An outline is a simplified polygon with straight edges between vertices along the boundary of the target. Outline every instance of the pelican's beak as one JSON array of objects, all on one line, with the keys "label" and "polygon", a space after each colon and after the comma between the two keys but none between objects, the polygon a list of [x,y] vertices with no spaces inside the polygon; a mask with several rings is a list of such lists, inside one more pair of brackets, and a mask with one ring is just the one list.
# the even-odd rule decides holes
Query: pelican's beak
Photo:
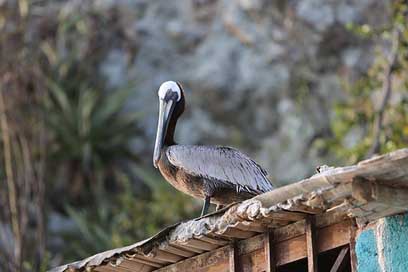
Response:
[{"label": "pelican's beak", "polygon": [[160,160],[161,152],[166,134],[168,125],[174,108],[175,102],[171,99],[167,100],[160,99],[159,110],[159,115],[157,131],[155,144],[153,158],[153,163],[155,168],[159,167],[158,166],[158,161]]}]

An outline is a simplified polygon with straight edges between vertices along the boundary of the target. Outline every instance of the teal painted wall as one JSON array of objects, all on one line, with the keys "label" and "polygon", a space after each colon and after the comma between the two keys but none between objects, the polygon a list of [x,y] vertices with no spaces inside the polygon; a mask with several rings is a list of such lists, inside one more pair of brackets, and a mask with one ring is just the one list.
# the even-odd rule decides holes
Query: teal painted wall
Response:
[{"label": "teal painted wall", "polygon": [[399,215],[390,217],[385,220],[384,225],[383,238],[382,236],[384,251],[384,260],[386,271],[393,272],[404,272],[408,271],[408,214],[403,215]]},{"label": "teal painted wall", "polygon": [[373,229],[369,229],[362,232],[358,237],[356,241],[356,245],[355,249],[357,257],[357,272],[380,272],[380,269],[378,263],[377,242],[375,233]]},{"label": "teal painted wall", "polygon": [[374,226],[361,232],[356,241],[357,268],[358,272],[408,272],[408,214],[403,214],[385,218],[381,220]]}]

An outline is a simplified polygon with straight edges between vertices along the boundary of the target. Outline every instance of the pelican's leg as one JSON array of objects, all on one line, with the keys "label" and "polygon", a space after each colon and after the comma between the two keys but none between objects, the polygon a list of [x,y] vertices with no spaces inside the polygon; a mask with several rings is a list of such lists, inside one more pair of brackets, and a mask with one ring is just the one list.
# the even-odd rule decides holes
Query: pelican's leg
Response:
[{"label": "pelican's leg", "polygon": [[207,214],[209,208],[210,202],[210,197],[208,196],[206,196],[204,202],[201,214],[201,216],[205,216],[203,215]]}]

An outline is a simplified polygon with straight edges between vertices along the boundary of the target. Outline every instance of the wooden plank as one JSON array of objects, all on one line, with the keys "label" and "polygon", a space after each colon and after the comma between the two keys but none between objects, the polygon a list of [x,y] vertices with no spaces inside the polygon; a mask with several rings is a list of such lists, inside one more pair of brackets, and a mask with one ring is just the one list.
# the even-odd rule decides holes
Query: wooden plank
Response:
[{"label": "wooden plank", "polygon": [[351,220],[346,220],[348,221],[341,222],[321,229],[317,231],[317,249],[319,253],[327,251],[337,247],[349,244],[350,240],[350,230]]},{"label": "wooden plank", "polygon": [[[196,271],[200,272],[219,271],[229,271],[231,263],[230,262],[230,246],[225,246],[214,250],[170,265],[157,270],[158,271],[168,271],[172,272],[179,271]],[[235,264],[235,269],[239,271],[265,271],[266,265],[265,234],[261,234],[245,240],[239,241],[235,244],[235,256],[239,255],[238,260]],[[351,220],[341,222],[316,230],[316,250],[320,253],[350,243],[351,231]],[[273,240],[272,255],[275,259],[276,267],[307,257],[306,237],[305,233],[282,241],[275,241],[278,237]],[[303,229],[305,229],[305,224],[303,224]]]},{"label": "wooden plank", "polygon": [[276,265],[279,266],[298,260],[307,257],[307,253],[305,235],[303,235],[284,241],[278,243],[274,245],[274,252],[276,260]]},{"label": "wooden plank", "polygon": [[348,216],[351,217],[365,217],[377,211],[381,211],[387,209],[387,206],[384,206],[383,204],[375,202],[370,202],[354,208],[353,208],[347,211]]},{"label": "wooden plank", "polygon": [[229,247],[229,270],[230,272],[234,272],[238,271],[238,260],[237,251],[235,243],[231,243]]},{"label": "wooden plank", "polygon": [[229,253],[230,246],[228,245],[218,249],[195,256],[167,266],[156,270],[158,272],[175,272],[182,271],[213,272],[228,272],[230,267],[229,266]]},{"label": "wooden plank", "polygon": [[278,212],[272,212],[268,214],[265,215],[266,218],[280,221],[278,220],[292,221],[294,222],[299,221],[306,218],[307,216],[306,214],[298,212],[290,212],[280,211]]},{"label": "wooden plank", "polygon": [[263,247],[264,239],[263,241],[264,235],[262,234],[260,234],[244,240],[237,241],[237,247],[239,256],[240,255],[244,255],[260,249]]},{"label": "wooden plank", "polygon": [[376,220],[380,218],[406,212],[408,210],[404,209],[391,207],[378,211],[376,211],[364,217],[368,220],[366,221],[370,222]]},{"label": "wooden plank", "polygon": [[[118,268],[119,267],[114,267],[108,264],[109,265],[101,265],[95,268],[94,271],[99,272],[129,272]],[[68,270],[68,272],[75,271],[79,271],[75,269],[71,269],[73,270]]]},{"label": "wooden plank", "polygon": [[[273,233],[274,243],[290,239],[297,236],[301,235],[305,233],[305,219],[273,230],[272,229]],[[316,227],[319,229],[332,225],[334,225],[339,222],[345,222],[349,221],[348,216],[344,213],[333,210],[324,214],[316,215],[315,220]]]},{"label": "wooden plank", "polygon": [[[342,222],[328,226],[324,228],[317,230],[317,252],[319,253],[327,251],[340,246],[347,245],[350,241],[350,220]],[[274,250],[276,261],[276,265],[279,266],[307,257],[306,239],[305,235],[299,235],[301,236],[294,237],[290,239],[275,243],[274,246]]]},{"label": "wooden plank", "polygon": [[305,220],[302,220],[280,228],[272,230],[273,234],[272,236],[274,240],[274,243],[280,242],[286,240],[299,236],[305,233]]},{"label": "wooden plank", "polygon": [[310,216],[306,218],[306,242],[308,261],[308,271],[311,272],[318,272],[317,259],[318,254],[317,251],[315,227],[315,218],[312,216]]},{"label": "wooden plank", "polygon": [[[305,243],[305,221],[300,221],[280,229],[272,230],[273,234],[273,239],[275,258],[278,266],[284,264],[306,257],[307,253]],[[326,226],[317,230],[318,242],[317,244],[319,252],[326,251],[342,245],[348,244],[350,240],[350,228],[352,221],[348,219],[339,223],[333,224],[329,226]],[[255,251],[263,250],[264,243],[263,245],[264,233],[238,242],[239,255],[245,255]]]},{"label": "wooden plank", "polygon": [[158,265],[154,263],[143,261],[145,260],[134,260],[124,259],[120,265],[118,266],[129,272],[134,271],[138,271],[143,267],[144,270],[148,269],[145,267],[149,267],[151,271],[152,270],[162,267],[161,265]]},{"label": "wooden plank", "polygon": [[357,255],[355,251],[356,239],[357,231],[357,227],[355,222],[353,222],[350,227],[350,245],[349,243],[350,253],[351,271],[352,272],[357,272]]},{"label": "wooden plank", "polygon": [[149,253],[148,256],[154,258],[155,260],[159,260],[164,262],[173,263],[177,262],[184,258],[178,255],[163,251],[164,250],[159,250],[157,249],[155,253]]},{"label": "wooden plank", "polygon": [[264,207],[270,207],[278,204],[282,202],[286,201],[290,198],[302,195],[305,192],[310,192],[318,189],[327,188],[331,187],[332,185],[324,175],[317,175],[310,178],[302,180],[302,181],[284,186],[268,192],[257,196],[252,199],[259,200]]},{"label": "wooden plank", "polygon": [[256,232],[244,231],[238,229],[232,228],[230,227],[222,233],[222,237],[226,237],[242,239],[246,239],[251,237],[257,234]]},{"label": "wooden plank", "polygon": [[187,258],[187,257],[191,257],[195,255],[196,255],[196,253],[181,249],[177,247],[170,245],[168,245],[164,247],[159,247],[159,249],[160,249],[167,252],[181,256]]},{"label": "wooden plank", "polygon": [[260,249],[252,252],[248,254],[242,255],[240,256],[239,261],[240,267],[239,265],[240,270],[238,271],[243,272],[265,272],[266,268],[265,257],[265,252],[263,248]]},{"label": "wooden plank", "polygon": [[154,263],[157,263],[159,265],[167,265],[169,262],[164,261],[147,256],[139,254],[131,254],[133,255],[129,255],[124,259],[133,260],[131,259],[143,260]]},{"label": "wooden plank", "polygon": [[323,212],[324,210],[320,208],[316,207],[312,207],[302,203],[298,203],[292,206],[293,207],[285,208],[286,209],[295,212],[300,212],[308,214],[319,214]]},{"label": "wooden plank", "polygon": [[325,191],[321,194],[322,197],[325,201],[327,203],[331,206],[339,202],[342,202],[343,200],[351,195],[352,187],[351,183],[346,183],[344,184],[339,184],[333,188]]},{"label": "wooden plank", "polygon": [[205,252],[206,251],[197,248],[191,247],[185,244],[183,244],[177,243],[177,244],[173,242],[170,242],[170,245],[174,247],[179,248],[183,250],[200,254]]},{"label": "wooden plank", "polygon": [[[139,272],[150,272],[154,270],[155,270],[155,269],[147,265],[143,265],[138,271]],[[132,272],[133,272],[136,270],[132,270]]]},{"label": "wooden plank", "polygon": [[[143,264],[148,265],[152,267],[159,268],[163,266],[164,265],[160,264],[143,259],[137,256],[136,256],[131,259],[126,259],[126,261],[131,263]],[[137,264],[133,264],[135,265]]]},{"label": "wooden plank", "polygon": [[230,242],[219,238],[216,239],[211,237],[205,236],[204,235],[197,238],[198,239],[202,241],[206,241],[205,242],[220,246],[223,246],[228,244]]},{"label": "wooden plank", "polygon": [[340,252],[337,258],[330,271],[331,272],[338,272],[340,268],[343,263],[345,257],[349,250],[349,248],[348,247],[344,247]]},{"label": "wooden plank", "polygon": [[206,251],[209,251],[218,248],[219,246],[214,244],[203,241],[196,239],[192,238],[194,239],[190,239],[186,242],[186,246],[187,245],[191,247]]},{"label": "wooden plank", "polygon": [[264,244],[265,260],[265,264],[266,272],[276,272],[275,255],[273,251],[273,234],[270,232],[266,232],[264,235]]},{"label": "wooden plank", "polygon": [[389,186],[383,185],[360,178],[354,178],[352,186],[352,197],[362,202],[375,202],[386,206],[391,207],[402,209],[408,209],[408,188],[394,188]]},{"label": "wooden plank", "polygon": [[267,231],[267,227],[264,225],[259,223],[243,221],[244,222],[240,222],[235,225],[234,224],[234,228],[245,231],[249,231],[259,233],[263,233]]}]

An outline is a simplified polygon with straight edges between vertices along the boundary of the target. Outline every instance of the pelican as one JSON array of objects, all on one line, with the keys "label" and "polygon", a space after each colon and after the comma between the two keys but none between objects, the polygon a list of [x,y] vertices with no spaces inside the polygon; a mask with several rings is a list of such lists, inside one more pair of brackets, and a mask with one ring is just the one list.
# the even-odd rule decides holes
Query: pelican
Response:
[{"label": "pelican", "polygon": [[185,101],[183,88],[178,82],[168,81],[163,83],[158,90],[159,102],[159,117],[153,157],[153,163],[167,181],[178,190],[191,196],[204,200],[201,216],[207,214],[210,203],[217,204],[217,208],[235,202],[244,200],[274,189],[267,177],[267,172],[252,159],[234,148],[221,146],[208,146],[186,145],[177,144],[174,140],[174,135],[178,118],[183,114],[185,107]]}]

